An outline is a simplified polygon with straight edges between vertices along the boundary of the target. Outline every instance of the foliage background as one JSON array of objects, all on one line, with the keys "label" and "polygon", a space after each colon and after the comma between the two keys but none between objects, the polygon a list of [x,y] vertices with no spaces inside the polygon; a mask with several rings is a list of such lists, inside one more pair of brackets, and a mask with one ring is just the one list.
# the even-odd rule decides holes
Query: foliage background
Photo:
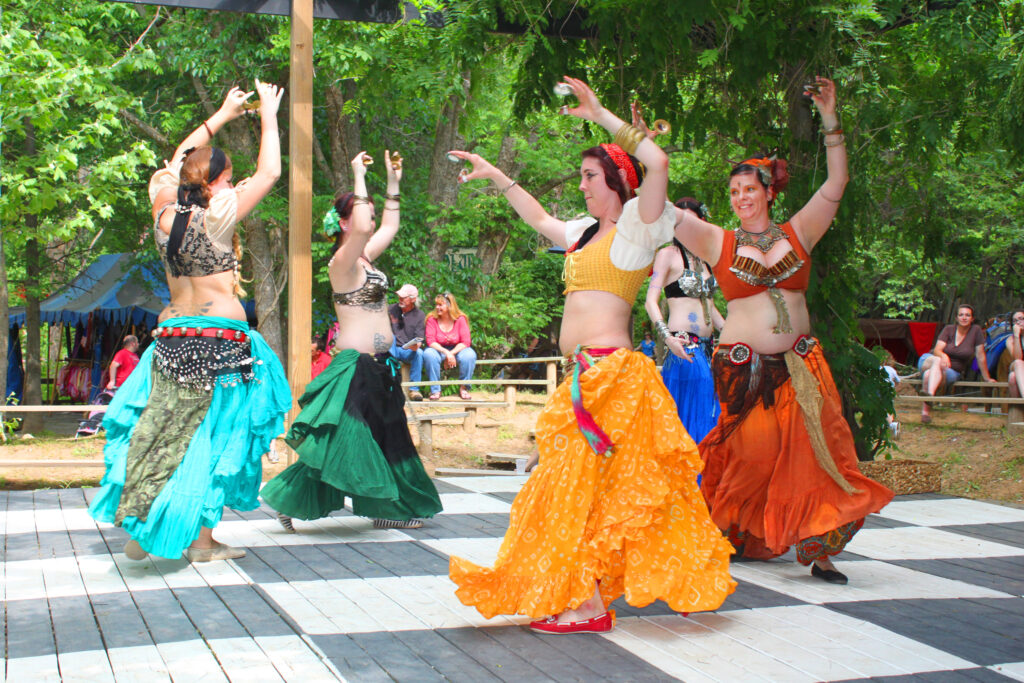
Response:
[{"label": "foliage background", "polygon": [[[391,25],[315,23],[315,216],[326,210],[333,196],[349,186],[347,161],[363,148],[380,158],[387,147],[405,156],[401,233],[380,264],[396,283],[418,284],[428,305],[433,293],[450,290],[464,302],[481,356],[503,356],[554,329],[560,310],[560,257],[516,217],[493,188],[455,183],[458,167],[443,159],[448,148],[472,149],[497,162],[559,217],[573,217],[584,210],[576,184],[578,151],[608,136],[559,115],[551,86],[564,72],[586,77],[610,108],[623,112],[633,99],[674,126],[669,140],[672,196],[700,196],[719,224],[733,225],[724,183],[730,164],[758,151],[776,151],[789,160],[793,181],[777,207],[777,221],[797,210],[823,179],[824,156],[809,103],[800,96],[802,82],[817,73],[838,81],[852,177],[835,225],[815,251],[815,274],[809,294],[815,334],[823,340],[863,456],[883,442],[885,410],[891,405],[874,357],[857,342],[857,317],[894,317],[947,321],[957,301],[970,300],[987,316],[1021,304],[1024,119],[1024,9],[1017,1],[715,0],[633,2],[628,0],[455,0],[438,5],[418,0],[419,10],[441,12],[443,27],[411,19]],[[68,280],[99,253],[135,250],[152,257],[145,191],[149,174],[186,134],[211,113],[231,84],[250,84],[254,76],[287,85],[288,24],[284,18],[149,7],[97,1],[9,0],[0,2],[2,188],[0,214],[10,304],[30,303]],[[287,174],[242,230],[262,332],[283,353],[287,244]],[[254,166],[258,128],[252,120],[238,122],[219,136],[241,178]],[[314,319],[324,328],[332,317],[325,272],[319,269],[314,286]],[[470,268],[446,267],[444,253],[457,248],[477,251]],[[313,257],[325,263],[328,243],[318,242]],[[646,324],[646,312],[636,306],[637,331]],[[384,179],[374,177],[370,192],[381,195]]]}]

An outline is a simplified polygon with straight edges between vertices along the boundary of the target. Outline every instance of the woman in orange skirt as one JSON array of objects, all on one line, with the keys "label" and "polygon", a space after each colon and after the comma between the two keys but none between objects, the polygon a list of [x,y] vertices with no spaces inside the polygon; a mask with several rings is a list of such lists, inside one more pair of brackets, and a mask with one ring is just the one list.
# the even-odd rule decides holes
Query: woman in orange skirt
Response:
[{"label": "woman in orange skirt", "polygon": [[771,203],[788,182],[785,161],[754,157],[733,169],[730,180],[731,204],[741,226],[730,232],[680,212],[678,231],[685,246],[713,266],[720,287],[729,303],[726,321],[712,365],[722,412],[718,425],[700,442],[701,453],[706,465],[701,486],[715,523],[726,532],[739,555],[756,560],[779,556],[795,545],[799,562],[812,565],[812,575],[829,582],[845,584],[848,578],[836,569],[830,557],[840,552],[864,522],[866,515],[879,510],[892,499],[892,491],[860,474],[854,444],[832,376],[816,339],[809,336],[810,323],[805,296],[811,265],[810,252],[834,219],[848,177],[844,140],[836,112],[835,87],[831,81],[819,77],[808,91],[821,114],[828,171],[824,184],[802,209],[780,227],[770,220]]},{"label": "woman in orange skirt", "polygon": [[[567,223],[550,216],[532,196],[478,154],[451,152],[474,166],[465,179],[490,178],[525,221],[553,242],[568,248],[565,267],[566,295],[560,342],[572,361],[571,372],[546,405],[536,425],[541,461],[513,503],[509,528],[492,569],[452,556],[450,570],[460,600],[488,617],[503,613],[547,617],[533,622],[530,628],[543,633],[607,632],[613,628],[613,615],[606,607],[620,595],[639,607],[661,598],[677,611],[715,610],[735,587],[727,571],[731,547],[713,523],[695,482],[701,466],[694,443],[680,423],[675,407],[650,358],[632,350],[629,316],[639,290],[649,274],[656,248],[671,240],[676,219],[674,207],[666,202],[667,156],[641,132],[604,109],[583,81],[565,78],[581,105],[566,112],[593,122],[616,134],[615,143],[584,150],[580,186],[592,218]],[[640,197],[633,195],[642,182]]]}]

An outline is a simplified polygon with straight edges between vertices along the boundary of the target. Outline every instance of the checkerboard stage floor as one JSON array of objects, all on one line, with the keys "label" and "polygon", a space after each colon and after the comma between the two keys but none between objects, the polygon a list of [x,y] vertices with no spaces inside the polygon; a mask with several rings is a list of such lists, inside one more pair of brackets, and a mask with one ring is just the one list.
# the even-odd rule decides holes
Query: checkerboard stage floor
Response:
[{"label": "checkerboard stage floor", "polygon": [[418,531],[374,530],[368,521],[343,512],[311,524],[296,520],[297,535],[285,534],[266,508],[240,515],[227,510],[216,537],[249,550],[240,561],[191,565],[183,560],[128,561],[121,552],[126,536],[120,529],[94,523],[86,512],[90,489],[0,492],[3,600],[0,648],[6,680],[13,681],[406,681],[666,681],[830,681],[845,680],[940,681],[1024,681],[1024,510],[938,495],[902,496],[868,521],[836,565],[851,577],[849,586],[825,585],[789,557],[770,562],[733,564],[738,589],[717,612],[681,617],[659,602],[641,610],[618,603],[618,626],[608,635],[537,636],[524,627],[527,617],[484,618],[458,602],[447,576],[448,555],[455,553],[489,565],[497,551],[521,477],[438,479],[445,510]]}]

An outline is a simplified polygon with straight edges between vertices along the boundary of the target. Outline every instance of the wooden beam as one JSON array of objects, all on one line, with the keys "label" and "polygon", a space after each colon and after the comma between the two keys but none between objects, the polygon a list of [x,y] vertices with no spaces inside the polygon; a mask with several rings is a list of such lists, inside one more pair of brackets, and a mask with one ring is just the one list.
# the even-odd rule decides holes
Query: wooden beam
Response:
[{"label": "wooden beam", "polygon": [[[398,0],[314,0],[312,14],[315,18],[377,23],[393,23],[402,19],[403,3]],[[294,10],[292,0],[113,0],[130,4],[153,5],[177,8],[284,16],[290,16]],[[304,0],[296,0],[296,4],[303,4]]]},{"label": "wooden beam", "polygon": [[[302,395],[311,377],[311,364],[308,344],[311,337],[312,268],[311,247],[312,207],[312,142],[313,120],[312,96],[313,74],[313,0],[293,0],[291,17],[289,158],[288,323],[288,378],[293,397],[297,398]],[[299,409],[296,401],[290,414],[289,422],[293,421]]]}]

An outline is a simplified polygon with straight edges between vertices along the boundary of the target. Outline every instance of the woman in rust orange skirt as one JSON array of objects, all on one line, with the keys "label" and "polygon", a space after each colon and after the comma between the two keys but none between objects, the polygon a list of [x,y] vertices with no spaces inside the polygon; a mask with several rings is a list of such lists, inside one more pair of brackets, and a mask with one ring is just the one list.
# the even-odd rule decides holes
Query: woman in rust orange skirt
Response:
[{"label": "woman in rust orange skirt", "polygon": [[848,177],[844,140],[837,117],[835,87],[830,80],[818,78],[811,94],[822,118],[828,173],[825,182],[802,209],[780,226],[770,220],[771,203],[788,182],[785,161],[754,157],[734,167],[730,179],[731,205],[741,225],[729,232],[680,211],[678,233],[685,246],[713,266],[714,274],[728,302],[728,313],[712,365],[722,412],[717,426],[701,441],[700,450],[706,465],[701,486],[715,523],[726,533],[740,556],[758,560],[775,557],[795,545],[799,562],[812,565],[812,575],[832,583],[846,584],[847,578],[831,562],[863,524],[866,515],[879,510],[892,499],[892,491],[860,474],[852,436],[843,415],[839,396],[817,340],[809,336],[810,324],[805,295],[811,268],[810,252],[834,219]]},{"label": "woman in rust orange skirt", "polygon": [[616,134],[616,143],[584,150],[580,186],[592,218],[567,223],[550,216],[532,196],[479,155],[458,151],[451,153],[474,165],[466,179],[485,178],[494,182],[520,216],[540,233],[568,250],[565,267],[566,299],[559,341],[572,360],[570,375],[550,399],[536,425],[541,462],[513,503],[509,528],[492,569],[452,556],[450,571],[459,599],[487,616],[518,613],[540,618],[530,628],[541,633],[607,632],[615,623],[607,605],[623,594],[631,605],[643,606],[659,599],[684,612],[716,609],[736,586],[728,574],[729,544],[712,522],[695,480],[701,465],[694,443],[680,423],[675,407],[650,358],[632,350],[629,322],[632,306],[650,271],[656,249],[671,240],[676,219],[674,207],[666,202],[667,158],[656,144],[603,108],[583,81],[565,78],[581,105],[568,113],[591,121]]}]

